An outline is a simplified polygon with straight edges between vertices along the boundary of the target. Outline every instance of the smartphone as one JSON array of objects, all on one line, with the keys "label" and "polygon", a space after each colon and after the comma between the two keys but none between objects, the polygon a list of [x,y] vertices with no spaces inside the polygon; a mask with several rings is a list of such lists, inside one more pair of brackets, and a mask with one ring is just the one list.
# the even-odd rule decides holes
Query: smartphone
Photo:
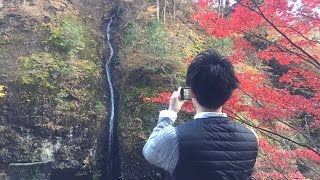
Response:
[{"label": "smartphone", "polygon": [[192,99],[191,95],[191,91],[189,87],[182,87],[180,93],[180,99],[183,100],[191,100]]}]

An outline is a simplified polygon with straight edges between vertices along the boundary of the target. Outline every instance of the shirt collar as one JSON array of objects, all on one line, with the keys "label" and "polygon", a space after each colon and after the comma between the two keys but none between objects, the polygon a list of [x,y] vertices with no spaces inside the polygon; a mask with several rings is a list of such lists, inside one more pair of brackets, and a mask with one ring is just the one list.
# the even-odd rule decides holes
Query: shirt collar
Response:
[{"label": "shirt collar", "polygon": [[194,117],[194,119],[202,118],[215,117],[227,117],[226,113],[211,112],[200,112],[202,113],[197,113]]}]

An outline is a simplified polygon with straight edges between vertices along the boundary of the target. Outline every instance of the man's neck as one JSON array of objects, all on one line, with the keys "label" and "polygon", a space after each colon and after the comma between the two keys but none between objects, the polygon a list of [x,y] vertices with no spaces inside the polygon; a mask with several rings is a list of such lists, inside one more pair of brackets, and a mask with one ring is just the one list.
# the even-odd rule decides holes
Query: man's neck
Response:
[{"label": "man's neck", "polygon": [[222,107],[220,107],[217,109],[211,109],[200,106],[202,105],[197,104],[195,108],[196,109],[196,113],[209,112],[213,112],[222,113]]}]

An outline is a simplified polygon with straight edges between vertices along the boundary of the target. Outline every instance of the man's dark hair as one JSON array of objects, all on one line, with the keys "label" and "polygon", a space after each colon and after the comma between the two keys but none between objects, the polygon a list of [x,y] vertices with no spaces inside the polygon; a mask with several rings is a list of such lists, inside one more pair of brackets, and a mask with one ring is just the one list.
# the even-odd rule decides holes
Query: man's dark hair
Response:
[{"label": "man's dark hair", "polygon": [[208,50],[201,53],[195,57],[195,58],[188,67],[186,83],[191,89],[196,97],[199,104],[204,107],[212,109],[216,109],[223,105],[231,96],[234,89],[238,88],[239,82],[236,76],[232,65],[227,59],[222,56],[217,52],[213,50]]}]

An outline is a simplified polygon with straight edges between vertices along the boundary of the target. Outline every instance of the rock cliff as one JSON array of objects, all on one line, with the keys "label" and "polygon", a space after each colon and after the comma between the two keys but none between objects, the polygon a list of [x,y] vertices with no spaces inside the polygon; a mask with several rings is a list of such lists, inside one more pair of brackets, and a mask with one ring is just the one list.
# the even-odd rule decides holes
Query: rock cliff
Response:
[{"label": "rock cliff", "polygon": [[102,62],[104,51],[101,26],[108,9],[108,1],[100,0],[95,1],[79,0],[52,0],[48,1],[38,0],[0,0],[0,83],[4,96],[0,98],[0,173],[8,173],[9,163],[29,163],[53,160],[52,179],[58,179],[61,174],[67,177],[94,177],[98,179],[102,173],[100,166],[103,140],[106,117],[106,94],[102,70]]}]

